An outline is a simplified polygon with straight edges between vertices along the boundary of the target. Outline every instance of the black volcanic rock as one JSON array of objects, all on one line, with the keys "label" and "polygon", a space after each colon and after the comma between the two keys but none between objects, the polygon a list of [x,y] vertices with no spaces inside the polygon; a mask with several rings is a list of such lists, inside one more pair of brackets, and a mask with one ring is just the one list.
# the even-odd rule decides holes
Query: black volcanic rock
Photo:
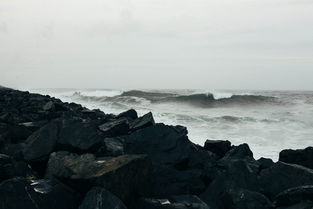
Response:
[{"label": "black volcanic rock", "polygon": [[86,195],[84,199],[78,209],[127,209],[123,202],[117,197],[108,191],[103,188],[99,187],[93,187]]},{"label": "black volcanic rock", "polygon": [[244,143],[245,144],[241,144],[237,146],[234,146],[226,153],[224,157],[227,158],[238,158],[253,157],[253,154],[248,145]]},{"label": "black volcanic rock", "polygon": [[23,208],[28,209],[76,209],[80,201],[80,195],[67,187],[61,183],[47,180],[28,180],[24,178],[15,178],[4,181],[0,185],[0,209],[19,209]]},{"label": "black volcanic rock", "polygon": [[260,169],[265,169],[271,167],[274,163],[272,159],[266,158],[261,157],[261,158],[257,160],[260,164]]},{"label": "black volcanic rock", "polygon": [[56,121],[53,121],[38,130],[31,135],[26,141],[26,145],[23,151],[23,155],[25,160],[28,161],[40,161],[44,160],[49,157],[50,153],[52,153],[56,145],[57,140],[58,138],[59,130],[58,125]]},{"label": "black volcanic rock", "polygon": [[116,137],[114,136],[119,136],[127,134],[130,128],[129,125],[128,120],[125,118],[121,118],[111,121],[107,122],[99,126],[99,129],[107,136]]},{"label": "black volcanic rock", "polygon": [[101,145],[103,139],[105,138],[103,133],[98,129],[98,124],[96,123],[85,121],[81,119],[73,119],[63,118],[59,120],[59,132],[57,141],[57,145],[58,149],[70,151],[83,153],[84,152],[91,152],[96,151],[99,145]]},{"label": "black volcanic rock", "polygon": [[95,154],[98,156],[116,156],[124,154],[124,146],[121,139],[117,138],[106,138],[102,141],[102,145]]},{"label": "black volcanic rock", "polygon": [[151,165],[149,159],[143,155],[124,155],[116,157],[104,158],[97,158],[91,154],[78,155],[62,151],[51,154],[47,167],[46,176],[50,178],[56,177],[63,180],[74,188],[83,191],[88,190],[93,186],[100,186],[110,191],[121,199],[125,203],[131,202],[132,198],[137,195],[149,195],[150,185],[150,175]]},{"label": "black volcanic rock", "polygon": [[0,154],[0,182],[2,182],[4,180],[14,177],[14,168],[13,163],[11,157],[3,154]]},{"label": "black volcanic rock", "polygon": [[141,117],[140,117],[136,119],[132,122],[131,121],[130,128],[133,131],[140,129],[142,129],[155,124],[155,122],[153,116],[151,112],[150,112],[146,114]]},{"label": "black volcanic rock", "polygon": [[275,198],[275,202],[276,206],[288,206],[296,204],[301,202],[308,201],[313,201],[313,185],[309,185],[307,186],[301,186],[288,189],[278,194]]},{"label": "black volcanic rock", "polygon": [[301,165],[309,168],[313,169],[313,147],[308,147],[304,149],[293,150],[289,149],[281,151],[279,155],[279,161],[285,162],[288,163]]},{"label": "black volcanic rock", "polygon": [[209,209],[209,207],[202,201],[196,196],[192,195],[182,195],[180,196],[173,196],[169,198],[165,199],[164,199],[142,198],[139,203],[140,208],[143,209]]},{"label": "black volcanic rock", "polygon": [[281,162],[278,162],[270,167],[261,171],[260,176],[260,183],[262,187],[263,193],[266,194],[274,200],[275,196],[287,189],[295,187],[309,185],[313,185],[313,170],[297,165],[293,164],[289,164]]},{"label": "black volcanic rock", "polygon": [[126,118],[134,120],[138,118],[138,114],[137,113],[134,109],[129,109],[131,110],[128,110],[124,112],[123,112],[116,116],[116,118]]},{"label": "black volcanic rock", "polygon": [[223,157],[231,148],[231,143],[227,140],[228,141],[216,140],[206,140],[205,144],[204,145],[204,149],[212,152],[221,157]]}]

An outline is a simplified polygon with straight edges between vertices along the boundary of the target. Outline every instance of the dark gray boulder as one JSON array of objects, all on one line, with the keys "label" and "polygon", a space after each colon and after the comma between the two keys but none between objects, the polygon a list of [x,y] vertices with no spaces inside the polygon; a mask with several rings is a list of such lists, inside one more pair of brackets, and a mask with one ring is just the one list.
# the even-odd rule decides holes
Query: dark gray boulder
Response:
[{"label": "dark gray boulder", "polygon": [[151,164],[146,155],[124,155],[116,157],[97,158],[92,154],[87,154],[79,155],[62,151],[62,152],[51,153],[46,172],[46,177],[51,178],[56,177],[62,180],[76,189],[82,191],[86,191],[95,186],[100,186],[110,191],[121,199],[126,204],[132,200],[134,196],[141,195],[149,195],[151,190],[150,186],[151,170]]},{"label": "dark gray boulder", "polygon": [[257,160],[260,164],[260,169],[265,169],[271,167],[274,163],[272,159],[266,158],[261,157],[261,158]]},{"label": "dark gray boulder", "polygon": [[224,204],[223,208],[228,209],[270,209],[274,208],[274,206],[272,202],[266,197],[262,194],[257,192],[241,189],[237,190],[231,190],[227,191],[225,195],[221,197],[219,197],[223,200]]},{"label": "dark gray boulder", "polygon": [[116,118],[125,118],[129,119],[134,120],[138,118],[138,114],[137,113],[134,109],[129,109],[131,110],[128,110],[124,112],[123,112],[116,116]]},{"label": "dark gray boulder", "polygon": [[296,204],[290,205],[292,206],[287,206],[277,207],[277,209],[312,209],[313,207],[313,202],[309,201],[304,201]]},{"label": "dark gray boulder", "polygon": [[127,209],[123,202],[117,197],[110,192],[103,188],[99,187],[93,187],[85,196],[85,197],[78,209]]},{"label": "dark gray boulder", "polygon": [[216,154],[217,155],[220,157],[222,157],[231,149],[231,145],[230,141],[226,140],[227,141],[219,140],[206,140],[205,144],[204,145],[204,149]]},{"label": "dark gray boulder", "polygon": [[211,209],[216,209],[225,207],[225,199],[230,191],[240,191],[241,189],[258,192],[260,190],[260,186],[258,180],[259,163],[252,158],[240,159],[230,159],[226,158],[219,161],[215,166],[208,169],[207,172],[212,180],[205,191],[200,196],[201,199],[209,205]]},{"label": "dark gray boulder", "polygon": [[97,150],[101,144],[104,138],[105,138],[102,132],[98,128],[98,124],[90,122],[79,119],[71,119],[63,118],[59,120],[59,133],[57,143],[57,148],[60,150],[64,150],[76,152],[80,153],[87,152],[93,152]]},{"label": "dark gray boulder", "polygon": [[60,183],[55,181],[43,180],[28,180],[24,178],[15,178],[4,181],[0,185],[0,209],[39,209],[76,209],[80,201],[80,195],[64,185]]},{"label": "dark gray boulder", "polygon": [[124,154],[124,146],[121,140],[120,139],[115,137],[116,138],[105,138],[102,143],[102,145],[95,154],[100,157],[107,156],[118,156]]},{"label": "dark gray boulder", "polygon": [[237,146],[233,146],[225,155],[224,158],[238,158],[253,157],[253,154],[248,145],[249,144],[243,143],[245,144],[241,144]]},{"label": "dark gray boulder", "polygon": [[141,209],[209,209],[209,207],[195,195],[181,195],[179,196],[173,196],[169,198],[165,199],[164,199],[142,198],[139,203]]},{"label": "dark gray boulder", "polygon": [[58,137],[59,130],[57,122],[53,121],[52,121],[38,130],[33,133],[26,141],[26,145],[23,151],[23,155],[25,160],[28,161],[42,161],[48,158],[55,148]]},{"label": "dark gray boulder", "polygon": [[146,114],[141,117],[140,117],[136,119],[130,123],[130,129],[133,131],[137,131],[135,130],[141,129],[154,125],[155,123],[153,116],[151,112],[150,112]]},{"label": "dark gray boulder", "polygon": [[99,126],[99,128],[106,136],[110,136],[112,137],[124,135],[128,133],[130,128],[129,129],[129,124],[127,119],[123,118],[122,118],[107,122]]},{"label": "dark gray boulder", "polygon": [[278,194],[275,198],[275,202],[276,206],[288,206],[296,204],[301,202],[308,201],[313,201],[313,185],[309,185],[307,186],[301,186],[288,189]]},{"label": "dark gray boulder", "polygon": [[293,164],[289,164],[281,162],[278,162],[266,169],[265,169],[260,172],[259,181],[262,187],[263,193],[274,199],[276,195],[285,190],[295,187],[309,185],[313,185],[313,170],[297,165]]},{"label": "dark gray boulder", "polygon": [[14,173],[14,168],[12,160],[9,156],[4,154],[0,154],[0,182],[2,182],[2,181],[13,177],[15,172]]},{"label": "dark gray boulder", "polygon": [[313,169],[313,147],[308,147],[304,149],[293,150],[289,149],[281,151],[279,155],[279,161],[280,161],[292,164],[296,164],[300,165]]}]

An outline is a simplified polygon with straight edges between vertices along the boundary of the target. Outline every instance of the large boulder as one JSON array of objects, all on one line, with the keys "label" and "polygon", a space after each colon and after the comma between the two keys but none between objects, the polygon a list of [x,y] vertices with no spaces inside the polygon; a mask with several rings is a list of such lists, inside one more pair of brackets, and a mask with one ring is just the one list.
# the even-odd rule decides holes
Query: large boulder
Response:
[{"label": "large boulder", "polygon": [[151,112],[150,112],[146,114],[141,117],[138,118],[131,122],[130,127],[131,130],[134,131],[139,130],[137,129],[142,129],[155,124],[155,122],[153,116]]},{"label": "large boulder", "polygon": [[48,162],[46,177],[50,178],[57,177],[78,190],[85,191],[89,190],[93,186],[100,186],[108,190],[120,198],[123,202],[128,203],[136,196],[149,195],[151,189],[150,180],[151,164],[146,155],[124,155],[116,157],[98,158],[91,154],[78,155],[62,151],[60,152],[52,153]]},{"label": "large boulder", "polygon": [[97,150],[101,144],[104,137],[103,133],[98,129],[98,124],[89,121],[85,121],[80,119],[71,119],[63,118],[59,120],[59,132],[58,136],[57,145],[58,149],[65,150],[82,153],[85,152],[93,152]]},{"label": "large boulder", "polygon": [[249,144],[243,143],[245,144],[241,144],[237,146],[234,146],[225,154],[224,158],[242,158],[249,157],[253,158],[253,154],[248,145]]},{"label": "large boulder", "polygon": [[143,209],[209,209],[208,205],[201,201],[197,196],[193,195],[181,195],[179,196],[173,196],[169,198],[165,199],[164,199],[142,198],[139,203],[140,208]]},{"label": "large boulder", "polygon": [[102,157],[105,156],[118,156],[124,154],[124,146],[122,142],[119,138],[105,138],[102,143],[102,145],[95,154],[98,156]]},{"label": "large boulder", "polygon": [[272,209],[273,207],[273,203],[266,197],[262,194],[257,192],[241,189],[237,190],[231,190],[227,191],[223,197],[220,199],[224,200],[224,204],[223,208],[228,209]]},{"label": "large boulder", "polygon": [[204,145],[204,149],[216,154],[217,155],[220,157],[222,157],[231,149],[231,145],[230,141],[226,140],[227,141],[219,140],[206,140],[205,144]]},{"label": "large boulder", "polygon": [[126,111],[121,113],[115,117],[118,118],[125,118],[129,119],[134,120],[138,118],[138,116],[137,112],[133,109],[130,109]]},{"label": "large boulder", "polygon": [[304,149],[293,150],[289,149],[281,151],[279,155],[279,161],[280,161],[292,164],[296,164],[300,165],[313,169],[313,147],[308,147]]},{"label": "large boulder", "polygon": [[291,188],[284,191],[280,193],[276,196],[275,201],[276,206],[288,206],[300,203],[301,202],[309,201],[313,201],[313,185],[309,185],[307,186],[303,186]]},{"label": "large boulder", "polygon": [[260,190],[260,186],[258,180],[259,163],[252,158],[240,159],[231,159],[227,158],[225,159],[221,159],[216,165],[212,167],[207,169],[207,172],[210,176],[211,181],[206,190],[200,195],[201,199],[209,205],[213,209],[224,208],[226,203],[225,200],[230,191],[238,191],[242,189],[252,191],[258,192]]},{"label": "large boulder", "polygon": [[287,189],[294,187],[309,185],[313,185],[313,170],[297,165],[293,164],[289,164],[281,162],[278,162],[270,167],[261,171],[260,174],[259,180],[262,187],[263,193],[274,199],[275,196]]},{"label": "large boulder", "polygon": [[80,201],[80,195],[64,185],[58,182],[46,180],[28,180],[24,178],[15,178],[4,181],[0,185],[0,209],[19,209],[23,208],[32,209],[72,209],[76,209]]},{"label": "large boulder", "polygon": [[99,129],[107,136],[111,136],[111,137],[124,135],[128,133],[129,129],[129,124],[127,119],[125,118],[121,118],[111,121],[107,122],[99,126]]},{"label": "large boulder", "polygon": [[23,155],[25,160],[28,161],[42,161],[48,158],[55,148],[58,137],[59,130],[57,122],[53,121],[52,121],[38,130],[33,133],[26,141],[26,145],[23,151]]},{"label": "large boulder", "polygon": [[9,156],[2,154],[0,154],[0,182],[2,182],[2,181],[13,177],[14,175],[14,168],[12,160]]},{"label": "large boulder", "polygon": [[127,209],[123,202],[117,197],[110,192],[103,188],[99,187],[94,187],[86,194],[84,199],[78,209]]}]

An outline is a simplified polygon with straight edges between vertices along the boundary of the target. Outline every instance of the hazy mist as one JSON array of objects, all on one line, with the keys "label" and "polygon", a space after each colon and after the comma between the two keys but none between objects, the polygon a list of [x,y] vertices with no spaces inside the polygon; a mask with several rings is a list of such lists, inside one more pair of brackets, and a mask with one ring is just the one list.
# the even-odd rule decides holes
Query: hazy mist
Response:
[{"label": "hazy mist", "polygon": [[168,1],[162,0],[53,0],[0,0],[0,85],[20,88],[59,87],[102,88],[190,88],[213,89],[284,89],[313,90],[313,1],[309,0],[175,0]]}]

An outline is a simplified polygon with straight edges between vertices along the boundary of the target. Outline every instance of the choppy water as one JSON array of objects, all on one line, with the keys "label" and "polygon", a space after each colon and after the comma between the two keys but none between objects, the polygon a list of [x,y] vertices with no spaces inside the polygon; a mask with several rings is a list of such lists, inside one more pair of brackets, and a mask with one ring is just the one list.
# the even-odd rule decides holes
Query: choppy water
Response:
[{"label": "choppy water", "polygon": [[190,140],[195,143],[203,145],[206,139],[213,139],[230,140],[233,144],[248,143],[256,158],[262,157],[269,157],[277,161],[279,152],[283,149],[290,148],[303,148],[313,145],[313,92],[263,91],[214,91],[192,90],[135,90],[129,91],[117,90],[95,89],[84,90],[82,89],[38,89],[29,91],[50,95],[61,99],[62,101],[79,103],[91,109],[100,109],[106,113],[112,113],[116,114],[131,108],[136,109],[140,115],[144,114],[150,111],[154,114],[156,122],[161,122],[174,125],[183,125],[188,128]]}]

